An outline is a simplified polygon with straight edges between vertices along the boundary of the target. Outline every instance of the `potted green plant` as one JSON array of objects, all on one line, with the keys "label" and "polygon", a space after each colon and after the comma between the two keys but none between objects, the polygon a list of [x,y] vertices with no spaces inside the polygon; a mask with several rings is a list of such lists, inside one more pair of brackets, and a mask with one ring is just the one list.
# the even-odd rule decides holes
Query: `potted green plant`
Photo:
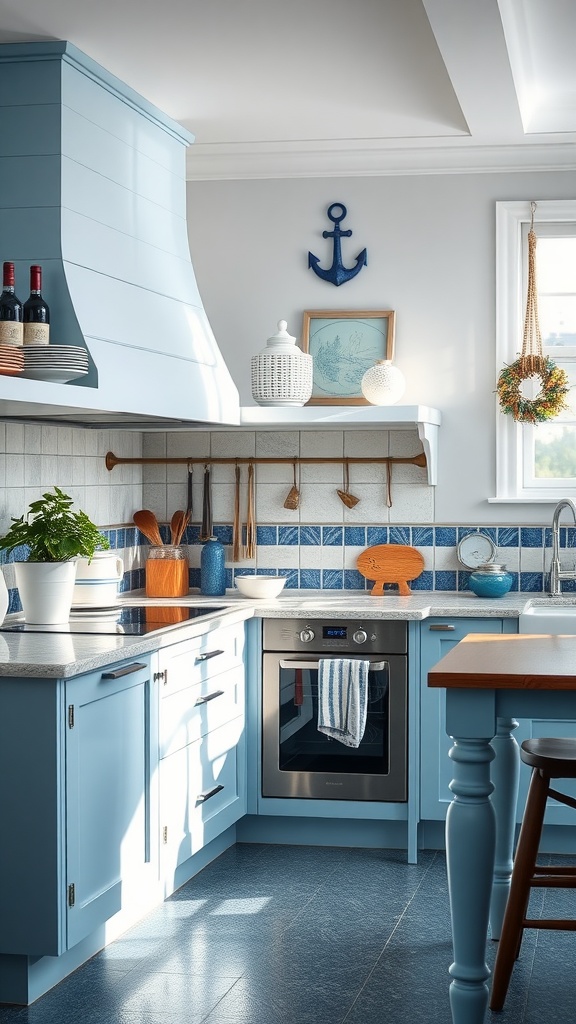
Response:
[{"label": "potted green plant", "polygon": [[55,485],[54,492],[46,492],[38,500],[31,503],[27,513],[19,518],[14,518],[7,534],[0,539],[0,549],[10,552],[25,546],[28,550],[26,559],[14,562],[16,580],[26,622],[48,624],[66,622],[69,617],[75,583],[76,559],[80,555],[90,560],[96,551],[109,548],[109,542],[84,512],[72,510],[73,500]]}]

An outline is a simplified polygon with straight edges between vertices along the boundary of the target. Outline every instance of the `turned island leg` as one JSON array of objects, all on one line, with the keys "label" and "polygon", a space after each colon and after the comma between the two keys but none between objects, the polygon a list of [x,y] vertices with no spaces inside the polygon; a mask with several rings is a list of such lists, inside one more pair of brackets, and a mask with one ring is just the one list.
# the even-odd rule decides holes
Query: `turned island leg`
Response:
[{"label": "turned island leg", "polygon": [[513,861],[515,830],[515,821],[518,792],[520,763],[519,748],[512,732],[518,727],[518,722],[512,718],[497,718],[497,731],[491,743],[496,755],[491,770],[491,776],[494,786],[494,791],[491,798],[496,813],[496,846],[493,885],[490,912],[490,933],[493,940],[500,939],[503,918],[509,892]]},{"label": "turned island leg", "polygon": [[453,1024],[483,1024],[488,1004],[488,980],[490,973],[485,957],[495,852],[495,813],[490,798],[493,788],[490,778],[490,765],[495,753],[490,743],[491,735],[484,738],[461,738],[453,735],[454,744],[449,753],[454,765],[451,787],[453,797],[446,819],[446,852],[453,941],[454,961],[450,968],[451,977],[450,996]]}]

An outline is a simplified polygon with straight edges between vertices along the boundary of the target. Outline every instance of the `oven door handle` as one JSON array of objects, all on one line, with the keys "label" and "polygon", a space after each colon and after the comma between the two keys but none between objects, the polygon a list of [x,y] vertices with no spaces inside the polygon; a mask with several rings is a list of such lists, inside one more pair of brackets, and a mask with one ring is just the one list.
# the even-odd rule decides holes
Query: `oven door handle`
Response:
[{"label": "oven door handle", "polygon": [[[280,669],[317,670],[319,660],[314,662],[306,661],[280,660]],[[370,671],[384,671],[387,665],[386,661],[382,661],[378,662],[370,662]],[[336,660],[334,657],[332,660]]]}]

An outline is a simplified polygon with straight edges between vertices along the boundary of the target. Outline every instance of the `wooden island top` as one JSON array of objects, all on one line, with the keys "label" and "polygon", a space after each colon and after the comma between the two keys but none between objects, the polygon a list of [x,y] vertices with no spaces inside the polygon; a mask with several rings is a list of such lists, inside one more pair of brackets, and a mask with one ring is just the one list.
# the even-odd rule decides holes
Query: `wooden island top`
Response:
[{"label": "wooden island top", "polygon": [[567,690],[576,689],[576,635],[499,634],[469,634],[442,658],[428,674],[428,686],[446,688],[505,689],[542,689]]}]

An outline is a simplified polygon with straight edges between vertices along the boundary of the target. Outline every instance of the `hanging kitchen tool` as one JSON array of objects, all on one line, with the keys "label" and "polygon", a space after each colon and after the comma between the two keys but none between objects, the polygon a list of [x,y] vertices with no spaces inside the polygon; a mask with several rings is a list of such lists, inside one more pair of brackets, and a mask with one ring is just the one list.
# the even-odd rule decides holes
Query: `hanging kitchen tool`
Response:
[{"label": "hanging kitchen tool", "polygon": [[389,461],[385,463],[386,467],[386,503],[388,508],[392,507],[391,486],[391,465]]},{"label": "hanging kitchen tool", "polygon": [[251,462],[248,467],[248,485],[247,506],[246,529],[246,542],[244,552],[244,557],[250,559],[256,558],[256,534],[255,511],[255,491],[254,464]]},{"label": "hanging kitchen tool", "polygon": [[407,581],[416,579],[424,569],[424,559],[420,552],[415,548],[405,545],[386,544],[369,547],[358,556],[356,565],[359,571],[365,578],[371,581],[375,581],[371,592],[372,596],[382,596],[384,583],[397,583],[401,597],[410,595],[411,591]]},{"label": "hanging kitchen tool", "polygon": [[343,490],[337,488],[337,493],[342,502],[350,509],[356,506],[360,499],[356,497],[349,492],[349,465],[348,460],[344,460],[343,473],[344,481],[343,486]]},{"label": "hanging kitchen tool", "polygon": [[188,462],[187,469],[187,501],[185,513],[185,520],[183,526],[182,537],[188,525],[192,518],[193,508],[193,465]]},{"label": "hanging kitchen tool", "polygon": [[283,507],[290,510],[298,510],[300,497],[299,487],[297,483],[297,464],[294,460],[293,467],[293,484],[283,504]]},{"label": "hanging kitchen tool", "polygon": [[207,541],[213,534],[211,494],[211,474],[209,465],[205,464],[204,468],[203,487],[203,500],[202,519],[199,539],[203,542]]},{"label": "hanging kitchen tool", "polygon": [[234,510],[232,540],[232,561],[236,563],[242,560],[242,525],[240,509],[241,489],[241,470],[240,465],[236,464],[235,469]]},{"label": "hanging kitchen tool", "polygon": [[133,521],[140,531],[148,540],[153,546],[162,546],[163,542],[161,535],[157,518],[152,511],[143,509],[134,513],[133,517]]}]

